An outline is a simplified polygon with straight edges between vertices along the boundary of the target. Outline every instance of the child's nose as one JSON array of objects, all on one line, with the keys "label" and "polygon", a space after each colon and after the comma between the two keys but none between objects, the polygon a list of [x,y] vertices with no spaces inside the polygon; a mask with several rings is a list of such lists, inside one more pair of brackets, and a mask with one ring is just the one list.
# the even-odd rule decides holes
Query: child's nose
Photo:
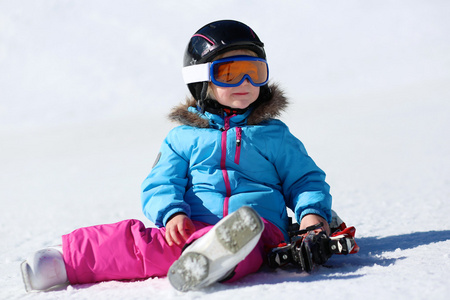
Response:
[{"label": "child's nose", "polygon": [[241,85],[246,85],[251,84],[251,83],[248,78],[245,78]]}]

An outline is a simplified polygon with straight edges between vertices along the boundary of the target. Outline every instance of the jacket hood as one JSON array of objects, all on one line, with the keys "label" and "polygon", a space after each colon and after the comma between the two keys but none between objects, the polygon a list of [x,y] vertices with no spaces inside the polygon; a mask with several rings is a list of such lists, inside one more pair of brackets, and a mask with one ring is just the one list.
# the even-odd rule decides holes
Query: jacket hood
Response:
[{"label": "jacket hood", "polygon": [[[269,86],[271,90],[271,96],[268,100],[261,103],[252,110],[248,116],[247,125],[256,125],[262,122],[279,117],[283,111],[287,108],[288,101],[283,92],[277,84],[270,84]],[[209,119],[202,117],[201,113],[196,110],[188,109],[191,107],[196,109],[197,105],[195,98],[189,97],[185,103],[174,107],[171,111],[168,117],[172,121],[185,125],[202,128],[210,128]]]}]

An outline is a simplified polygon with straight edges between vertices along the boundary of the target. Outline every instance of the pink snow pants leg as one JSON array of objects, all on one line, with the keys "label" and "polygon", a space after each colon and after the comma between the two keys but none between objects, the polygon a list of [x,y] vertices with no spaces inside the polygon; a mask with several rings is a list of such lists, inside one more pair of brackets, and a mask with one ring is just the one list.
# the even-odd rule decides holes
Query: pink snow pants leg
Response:
[{"label": "pink snow pants leg", "polygon": [[[93,226],[78,229],[69,234],[63,236],[63,254],[69,281],[72,284],[90,283],[113,280],[135,280],[166,276],[170,266],[180,257],[183,248],[176,246],[168,247],[164,237],[166,228],[145,228],[144,224],[137,220],[126,220],[117,223]],[[233,282],[247,275],[258,271],[263,263],[267,253],[267,246],[278,245],[284,238],[280,230],[274,225],[263,219],[265,227],[260,240],[254,249],[235,269],[233,275],[227,282]],[[214,226],[199,222],[193,221],[197,231],[188,239],[187,245],[207,233]]]},{"label": "pink snow pants leg", "polygon": [[[93,226],[78,229],[69,234],[63,236],[63,254],[69,282],[73,284],[89,283],[112,280],[132,280],[166,276],[171,264],[181,256],[182,248],[177,246],[168,247],[164,237],[166,228],[145,228],[144,224],[137,220],[126,220],[117,223]],[[204,228],[206,224],[193,221],[197,229]]]}]

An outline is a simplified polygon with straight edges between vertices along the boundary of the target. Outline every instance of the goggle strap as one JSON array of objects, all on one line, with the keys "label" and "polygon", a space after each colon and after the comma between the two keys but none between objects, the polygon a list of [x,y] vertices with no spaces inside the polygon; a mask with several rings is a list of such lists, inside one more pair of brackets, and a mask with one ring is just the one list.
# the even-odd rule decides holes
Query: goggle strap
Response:
[{"label": "goggle strap", "polygon": [[197,82],[210,81],[210,70],[211,62],[207,62],[209,63],[194,65],[183,67],[182,72],[183,77],[184,81],[186,84],[193,83]]},{"label": "goggle strap", "polygon": [[[182,74],[185,84],[195,83],[198,82],[211,81],[210,70],[211,72],[211,66],[212,62],[206,62],[208,63],[187,66],[182,68]],[[236,59],[236,57],[230,57],[229,60],[232,61]],[[224,86],[228,86],[230,85],[218,84]],[[251,78],[248,75],[247,78]],[[244,80],[241,80],[241,84],[242,82]],[[228,59],[223,59],[226,60]]]}]

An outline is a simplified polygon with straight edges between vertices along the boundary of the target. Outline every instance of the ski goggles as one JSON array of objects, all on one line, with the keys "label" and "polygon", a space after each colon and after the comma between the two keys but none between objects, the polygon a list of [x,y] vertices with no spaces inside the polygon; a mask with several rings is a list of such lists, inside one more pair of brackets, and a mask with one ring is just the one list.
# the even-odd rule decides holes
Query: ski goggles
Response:
[{"label": "ski goggles", "polygon": [[183,77],[186,84],[197,82],[209,81],[218,86],[225,87],[233,87],[241,85],[247,78],[251,84],[258,87],[264,85],[268,82],[269,73],[267,61],[260,58],[249,56],[235,56],[221,59],[203,64],[188,66],[183,68]]}]

